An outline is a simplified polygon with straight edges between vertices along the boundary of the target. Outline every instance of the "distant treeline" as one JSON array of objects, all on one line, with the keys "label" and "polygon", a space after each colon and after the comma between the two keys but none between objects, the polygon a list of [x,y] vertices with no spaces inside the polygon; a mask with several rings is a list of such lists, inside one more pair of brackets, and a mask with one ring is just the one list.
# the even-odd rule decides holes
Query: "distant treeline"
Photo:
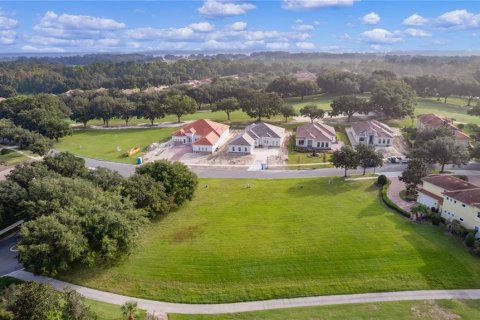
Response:
[{"label": "distant treeline", "polygon": [[40,57],[30,58],[22,57],[15,60],[0,63],[0,97],[9,97],[16,94],[49,93],[60,93],[73,89],[89,90],[99,88],[144,88],[152,86],[179,84],[192,79],[214,78],[227,76],[254,77],[263,76],[272,79],[279,76],[288,76],[300,71],[308,71],[319,75],[332,69],[338,72],[349,72],[366,76],[377,70],[386,70],[394,73],[399,77],[434,76],[464,82],[478,81],[480,72],[480,57],[407,56],[397,55],[361,54],[294,53],[278,52],[260,52],[249,55],[237,54],[219,54],[211,57],[199,54],[182,57],[171,55],[156,57],[150,55],[134,54],[125,55],[105,54],[63,57]]}]

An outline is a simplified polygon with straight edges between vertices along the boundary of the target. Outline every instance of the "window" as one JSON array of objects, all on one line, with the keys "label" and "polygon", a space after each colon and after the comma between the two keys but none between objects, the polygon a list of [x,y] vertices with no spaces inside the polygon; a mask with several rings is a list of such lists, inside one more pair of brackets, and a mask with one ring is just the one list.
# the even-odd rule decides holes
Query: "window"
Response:
[{"label": "window", "polygon": [[[321,142],[317,142],[317,148],[319,148],[321,144],[319,143]],[[322,145],[323,147],[323,142]]]},{"label": "window", "polygon": [[462,222],[465,220],[462,218],[458,219]]},{"label": "window", "polygon": [[329,143],[327,142],[325,146],[327,149],[329,147]]},{"label": "window", "polygon": [[361,136],[359,139],[360,142],[363,142],[364,140],[363,136],[362,138]]},{"label": "window", "polygon": [[387,139],[387,144],[390,144],[390,139]]},{"label": "window", "polygon": [[298,140],[298,145],[304,145],[304,140]]},{"label": "window", "polygon": [[446,197],[447,200],[449,200],[449,197]]},{"label": "window", "polygon": [[247,152],[247,147],[246,148],[245,146],[244,151]]},{"label": "window", "polygon": [[464,204],[462,204],[462,207],[466,207],[466,205]]},{"label": "window", "polygon": [[232,147],[232,151],[235,151],[235,147]]},{"label": "window", "polygon": [[480,212],[477,212],[477,218],[480,218]]}]

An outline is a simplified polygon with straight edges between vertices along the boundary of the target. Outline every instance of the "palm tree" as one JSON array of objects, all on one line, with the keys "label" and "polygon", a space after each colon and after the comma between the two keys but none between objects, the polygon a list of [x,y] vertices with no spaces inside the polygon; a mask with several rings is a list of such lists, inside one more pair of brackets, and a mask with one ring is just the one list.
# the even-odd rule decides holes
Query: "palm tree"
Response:
[{"label": "palm tree", "polygon": [[121,310],[122,316],[126,319],[131,320],[135,320],[138,312],[138,303],[134,301],[130,301],[121,306]]}]

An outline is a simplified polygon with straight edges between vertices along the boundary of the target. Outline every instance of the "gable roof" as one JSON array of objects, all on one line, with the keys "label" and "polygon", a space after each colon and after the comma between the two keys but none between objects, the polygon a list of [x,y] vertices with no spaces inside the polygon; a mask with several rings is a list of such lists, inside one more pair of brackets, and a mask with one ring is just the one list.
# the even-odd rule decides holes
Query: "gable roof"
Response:
[{"label": "gable roof", "polygon": [[234,138],[229,144],[229,145],[242,146],[252,146],[256,143],[255,142],[252,137],[251,137],[246,133],[244,133]]},{"label": "gable roof", "polygon": [[334,140],[336,135],[335,130],[333,127],[324,124],[319,122],[312,123],[306,124],[297,127],[296,132],[296,138],[309,138],[317,140],[326,140],[330,141]]},{"label": "gable roof", "polygon": [[269,124],[262,122],[258,123],[254,123],[246,127],[245,131],[251,138],[256,139],[262,138],[264,137],[279,138],[281,139],[284,135],[285,133],[285,129],[280,127]]},{"label": "gable roof", "polygon": [[452,126],[454,127],[451,120],[443,116],[435,114],[431,113],[433,114],[424,114],[417,116],[417,120],[425,125],[429,126],[433,128],[438,128],[445,125]]},{"label": "gable roof", "polygon": [[204,137],[208,135],[209,133],[213,132],[217,135],[220,136],[230,127],[223,124],[208,120],[204,119],[200,119],[189,124],[174,132],[171,136],[184,136],[189,133]]},{"label": "gable roof", "polygon": [[200,119],[189,124],[174,132],[171,136],[185,136],[189,133],[201,137],[201,138],[193,143],[193,145],[214,145],[219,139],[226,130],[228,130],[229,126],[223,124],[208,120]]},{"label": "gable roof", "polygon": [[454,135],[455,140],[465,140],[469,141],[470,139],[470,137],[466,134],[463,132],[459,130],[455,130]]},{"label": "gable roof", "polygon": [[461,190],[455,191],[446,192],[443,194],[468,205],[480,208],[480,187],[477,186],[476,188],[472,189]]},{"label": "gable roof", "polygon": [[452,191],[465,190],[469,189],[480,188],[479,187],[470,183],[453,176],[449,175],[431,175],[421,179],[425,182],[430,183],[447,191]]},{"label": "gable roof", "polygon": [[353,124],[352,127],[353,130],[357,136],[366,136],[372,133],[377,137],[386,138],[393,138],[393,130],[388,126],[376,120],[370,120]]}]

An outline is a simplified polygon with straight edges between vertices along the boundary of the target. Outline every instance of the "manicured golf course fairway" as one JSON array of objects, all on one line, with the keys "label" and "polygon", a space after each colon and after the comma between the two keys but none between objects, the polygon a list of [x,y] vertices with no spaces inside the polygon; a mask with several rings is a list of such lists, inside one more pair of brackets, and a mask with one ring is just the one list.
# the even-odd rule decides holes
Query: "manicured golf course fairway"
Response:
[{"label": "manicured golf course fairway", "polygon": [[320,178],[313,179],[257,180],[235,179],[201,179],[195,198],[192,202],[151,225],[142,236],[139,246],[133,254],[111,267],[89,269],[83,268],[61,276],[61,279],[90,287],[126,295],[165,301],[200,303],[227,302],[318,295],[402,290],[456,288],[480,288],[480,259],[473,256],[457,241],[444,235],[440,228],[412,223],[383,207],[377,198],[378,190],[371,180],[344,182],[342,178]]}]

